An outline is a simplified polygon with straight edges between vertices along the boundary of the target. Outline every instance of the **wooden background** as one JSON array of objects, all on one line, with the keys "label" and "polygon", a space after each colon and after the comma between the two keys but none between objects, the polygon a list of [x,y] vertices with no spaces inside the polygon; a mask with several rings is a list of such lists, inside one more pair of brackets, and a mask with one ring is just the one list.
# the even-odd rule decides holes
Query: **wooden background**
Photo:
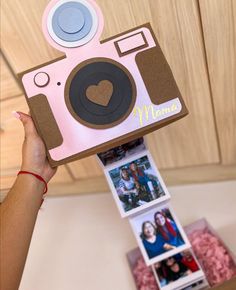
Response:
[{"label": "wooden background", "polygon": [[[172,69],[177,82],[190,112],[189,116],[180,121],[147,136],[147,141],[156,161],[168,185],[201,182],[236,179],[236,26],[236,1],[232,0],[103,0],[97,0],[103,11],[105,19],[105,27],[102,38],[103,39],[147,22],[151,22],[166,57]],[[1,194],[6,193],[13,183],[21,162],[21,145],[24,137],[22,125],[10,115],[13,110],[29,111],[22,92],[17,83],[16,74],[30,68],[58,57],[61,53],[53,49],[44,39],[41,29],[41,17],[48,0],[2,0],[1,13],[1,118]],[[107,191],[108,187],[102,172],[93,156],[92,157],[60,167],[50,186],[49,194],[57,195],[72,194]]]}]

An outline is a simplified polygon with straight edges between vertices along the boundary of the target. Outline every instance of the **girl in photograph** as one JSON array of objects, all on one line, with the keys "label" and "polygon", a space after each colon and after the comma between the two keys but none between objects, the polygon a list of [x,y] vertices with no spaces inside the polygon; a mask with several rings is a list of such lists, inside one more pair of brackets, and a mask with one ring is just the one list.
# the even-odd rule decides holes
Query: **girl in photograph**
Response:
[{"label": "girl in photograph", "polygon": [[166,242],[175,247],[178,247],[184,244],[184,242],[179,233],[177,226],[174,221],[169,218],[167,218],[165,214],[161,212],[156,212],[154,216],[154,219],[157,230]]},{"label": "girl in photograph", "polygon": [[162,235],[159,233],[157,233],[155,226],[149,221],[147,221],[142,224],[142,230],[141,237],[143,242],[144,248],[145,248],[149,258],[153,258],[165,252],[175,248],[175,247],[166,242]]}]

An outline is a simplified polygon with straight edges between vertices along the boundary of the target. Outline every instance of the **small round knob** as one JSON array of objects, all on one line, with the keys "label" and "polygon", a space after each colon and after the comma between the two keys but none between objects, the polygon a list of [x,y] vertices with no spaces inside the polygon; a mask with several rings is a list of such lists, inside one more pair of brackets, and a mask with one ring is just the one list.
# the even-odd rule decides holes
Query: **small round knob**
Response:
[{"label": "small round knob", "polygon": [[34,80],[35,85],[39,87],[43,87],[47,86],[50,80],[50,78],[48,74],[44,72],[39,72],[39,73],[35,75]]}]

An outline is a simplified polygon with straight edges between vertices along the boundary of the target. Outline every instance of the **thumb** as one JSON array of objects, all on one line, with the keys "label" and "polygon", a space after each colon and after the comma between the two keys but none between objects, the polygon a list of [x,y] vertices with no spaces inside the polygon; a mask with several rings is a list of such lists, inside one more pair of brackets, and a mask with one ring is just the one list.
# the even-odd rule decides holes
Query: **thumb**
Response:
[{"label": "thumb", "polygon": [[28,137],[30,135],[37,135],[37,132],[35,126],[31,117],[31,116],[28,115],[24,113],[20,112],[12,112],[12,113],[15,117],[21,121],[24,127],[25,132],[25,136]]}]

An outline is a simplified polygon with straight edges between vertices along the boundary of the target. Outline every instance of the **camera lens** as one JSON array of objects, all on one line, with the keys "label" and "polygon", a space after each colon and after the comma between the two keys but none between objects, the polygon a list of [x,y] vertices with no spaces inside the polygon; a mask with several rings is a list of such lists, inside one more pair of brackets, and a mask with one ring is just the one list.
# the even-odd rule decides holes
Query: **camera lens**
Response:
[{"label": "camera lens", "polygon": [[83,45],[88,42],[93,38],[96,33],[98,25],[98,18],[96,13],[94,9],[87,1],[83,0],[75,0],[71,1],[61,0],[53,7],[48,16],[48,22],[47,24],[49,33],[54,40],[59,44],[66,47],[77,47]]},{"label": "camera lens", "polygon": [[[88,127],[105,129],[113,127],[120,123],[130,115],[136,100],[136,86],[133,78],[129,71],[121,64],[107,58],[93,58],[89,62],[80,63],[71,73],[67,80],[65,91],[65,100],[69,111],[76,120]],[[108,102],[100,102],[101,95]],[[92,93],[91,95],[87,93],[90,88]]]}]

